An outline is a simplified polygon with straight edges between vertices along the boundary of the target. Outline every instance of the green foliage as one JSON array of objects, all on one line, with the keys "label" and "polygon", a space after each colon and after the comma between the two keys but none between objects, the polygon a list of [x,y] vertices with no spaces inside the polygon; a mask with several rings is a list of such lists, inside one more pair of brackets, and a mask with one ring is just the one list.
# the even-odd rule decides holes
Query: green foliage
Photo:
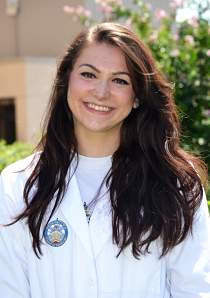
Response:
[{"label": "green foliage", "polygon": [[0,140],[0,172],[7,166],[12,163],[16,162],[16,161],[26,157],[27,156],[31,153],[33,149],[32,146],[27,143],[22,143],[17,141],[12,144],[11,145],[7,144],[5,140]]}]

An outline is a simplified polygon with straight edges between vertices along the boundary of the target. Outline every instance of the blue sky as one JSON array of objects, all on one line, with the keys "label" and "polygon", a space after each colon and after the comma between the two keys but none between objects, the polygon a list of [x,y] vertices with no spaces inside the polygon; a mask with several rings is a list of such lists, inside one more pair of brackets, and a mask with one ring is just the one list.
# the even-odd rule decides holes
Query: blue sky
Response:
[{"label": "blue sky", "polygon": [[[184,8],[178,10],[177,19],[178,23],[180,20],[180,22],[186,19],[188,19],[192,17],[192,16],[196,16],[197,14],[196,7],[193,8],[193,6],[191,9],[186,6],[188,5],[184,5]],[[206,18],[207,16],[210,20],[210,10],[208,10],[205,15]],[[201,0],[196,0],[197,3],[204,3],[207,1]]]}]

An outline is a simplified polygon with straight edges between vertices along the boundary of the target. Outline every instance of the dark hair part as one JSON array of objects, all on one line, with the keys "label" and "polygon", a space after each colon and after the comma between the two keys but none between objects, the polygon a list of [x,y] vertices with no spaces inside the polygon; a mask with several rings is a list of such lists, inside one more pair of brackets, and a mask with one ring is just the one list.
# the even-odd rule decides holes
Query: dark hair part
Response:
[{"label": "dark hair part", "polygon": [[[192,232],[192,226],[195,213],[201,202],[203,192],[200,178],[196,171],[205,178],[205,166],[201,161],[181,149],[179,145],[180,133],[180,125],[177,111],[173,99],[172,89],[166,78],[156,65],[152,53],[143,41],[135,34],[127,28],[121,25],[112,23],[104,23],[85,28],[76,36],[61,59],[52,91],[48,110],[46,114],[43,137],[37,148],[43,150],[35,167],[24,188],[24,197],[26,205],[24,212],[17,216],[16,221],[27,217],[28,226],[33,238],[33,248],[37,256],[42,253],[40,232],[43,219],[48,207],[56,195],[52,211],[48,219],[47,224],[62,201],[71,176],[66,180],[67,173],[73,159],[78,153],[78,146],[74,131],[72,115],[67,102],[67,93],[70,74],[78,57],[83,49],[90,44],[104,43],[120,48],[124,53],[128,69],[131,75],[132,85],[140,104],[139,108],[133,109],[122,125],[121,132],[120,146],[113,155],[111,168],[105,180],[110,193],[110,197],[112,217],[113,240],[119,247],[119,255],[127,246],[131,245],[134,257],[138,258],[149,251],[149,247],[152,242],[159,238],[162,244],[161,257],[174,247],[185,239],[189,232]],[[33,185],[37,185],[37,191],[32,193]]]}]

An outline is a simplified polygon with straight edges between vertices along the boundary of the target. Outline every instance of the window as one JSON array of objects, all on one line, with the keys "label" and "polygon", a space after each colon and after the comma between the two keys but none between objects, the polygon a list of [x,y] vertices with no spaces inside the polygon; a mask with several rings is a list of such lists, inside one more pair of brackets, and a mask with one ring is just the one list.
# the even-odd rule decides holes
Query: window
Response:
[{"label": "window", "polygon": [[15,114],[14,99],[0,99],[0,139],[5,139],[9,145],[10,144],[12,143],[16,140],[15,127]]}]

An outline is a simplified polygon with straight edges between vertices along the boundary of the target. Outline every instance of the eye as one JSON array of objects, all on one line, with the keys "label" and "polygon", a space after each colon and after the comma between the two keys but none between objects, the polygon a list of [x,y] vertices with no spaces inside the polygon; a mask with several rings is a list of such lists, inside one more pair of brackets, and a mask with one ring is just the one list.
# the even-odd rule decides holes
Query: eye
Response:
[{"label": "eye", "polygon": [[89,78],[95,78],[95,75],[89,72],[84,72],[80,74],[83,76]]},{"label": "eye", "polygon": [[118,84],[124,85],[128,85],[128,82],[122,79],[117,78],[112,81],[116,82]]}]

